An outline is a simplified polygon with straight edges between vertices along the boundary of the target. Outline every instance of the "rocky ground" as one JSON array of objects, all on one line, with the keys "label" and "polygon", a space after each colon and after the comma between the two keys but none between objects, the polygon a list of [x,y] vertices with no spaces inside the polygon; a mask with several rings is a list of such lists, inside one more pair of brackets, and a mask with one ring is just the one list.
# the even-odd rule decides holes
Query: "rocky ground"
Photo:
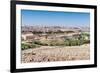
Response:
[{"label": "rocky ground", "polygon": [[63,47],[55,46],[44,46],[37,48],[30,49],[24,50],[22,50],[22,63],[37,62],[46,62],[51,61],[49,62],[54,61],[63,61],[78,60],[86,60],[90,59],[90,45],[88,44],[84,44],[86,45],[76,46],[67,46]]}]

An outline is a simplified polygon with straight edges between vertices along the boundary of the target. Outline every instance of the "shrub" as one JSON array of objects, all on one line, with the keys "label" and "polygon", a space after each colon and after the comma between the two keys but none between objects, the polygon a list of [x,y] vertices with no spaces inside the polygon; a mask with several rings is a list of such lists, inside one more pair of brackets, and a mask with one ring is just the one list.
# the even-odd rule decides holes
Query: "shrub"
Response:
[{"label": "shrub", "polygon": [[31,44],[22,43],[21,46],[22,51],[23,50],[33,48],[39,47],[41,46],[33,43]]},{"label": "shrub", "polygon": [[21,45],[21,49],[24,50],[25,49],[29,49],[30,47],[30,45],[25,43],[22,43]]},{"label": "shrub", "polygon": [[81,45],[81,41],[77,39],[72,38],[70,39],[65,39],[65,45],[68,46],[74,46]]},{"label": "shrub", "polygon": [[33,41],[33,44],[41,45],[43,44],[39,41]]},{"label": "shrub", "polygon": [[39,47],[41,46],[33,43],[32,42],[31,48],[34,48]]}]

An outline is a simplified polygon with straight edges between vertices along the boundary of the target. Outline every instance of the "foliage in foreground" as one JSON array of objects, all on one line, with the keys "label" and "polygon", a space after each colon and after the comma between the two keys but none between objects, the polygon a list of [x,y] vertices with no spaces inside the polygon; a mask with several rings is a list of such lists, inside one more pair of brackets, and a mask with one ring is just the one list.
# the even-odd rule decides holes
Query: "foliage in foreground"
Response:
[{"label": "foliage in foreground", "polygon": [[33,44],[22,43],[21,46],[22,51],[23,50],[32,48],[41,47],[39,45],[32,43]]},{"label": "foliage in foreground", "polygon": [[55,39],[49,40],[48,39],[42,40],[35,40],[31,43],[27,44],[28,43],[22,43],[21,46],[22,50],[27,49],[34,48],[42,46],[80,46],[81,45],[90,43],[90,41],[91,40],[87,39],[84,38],[89,37],[89,34],[85,33],[81,33],[79,36],[70,38],[66,37],[64,39],[60,39],[59,41],[59,39]]}]

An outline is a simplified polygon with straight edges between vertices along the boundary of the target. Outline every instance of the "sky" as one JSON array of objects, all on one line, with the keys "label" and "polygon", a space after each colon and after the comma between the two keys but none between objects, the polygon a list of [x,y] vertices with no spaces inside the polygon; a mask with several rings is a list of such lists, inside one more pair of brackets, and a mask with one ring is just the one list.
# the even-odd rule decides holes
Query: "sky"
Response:
[{"label": "sky", "polygon": [[89,26],[90,24],[90,13],[76,12],[66,12],[54,11],[50,11],[36,10],[21,10],[21,18],[22,26],[27,26],[25,25],[31,26],[35,25],[50,26]]}]

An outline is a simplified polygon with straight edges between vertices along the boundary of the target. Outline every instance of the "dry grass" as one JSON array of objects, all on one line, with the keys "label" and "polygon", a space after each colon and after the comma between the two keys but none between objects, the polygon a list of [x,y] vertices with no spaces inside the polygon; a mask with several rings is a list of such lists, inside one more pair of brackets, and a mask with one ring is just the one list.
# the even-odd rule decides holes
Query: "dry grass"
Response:
[{"label": "dry grass", "polygon": [[35,62],[41,62],[56,61],[63,61],[78,60],[86,60],[90,59],[90,45],[88,44],[84,44],[86,45],[76,46],[67,46],[63,47],[55,46],[43,46],[39,48],[30,49],[24,50],[22,50],[22,63]]}]

